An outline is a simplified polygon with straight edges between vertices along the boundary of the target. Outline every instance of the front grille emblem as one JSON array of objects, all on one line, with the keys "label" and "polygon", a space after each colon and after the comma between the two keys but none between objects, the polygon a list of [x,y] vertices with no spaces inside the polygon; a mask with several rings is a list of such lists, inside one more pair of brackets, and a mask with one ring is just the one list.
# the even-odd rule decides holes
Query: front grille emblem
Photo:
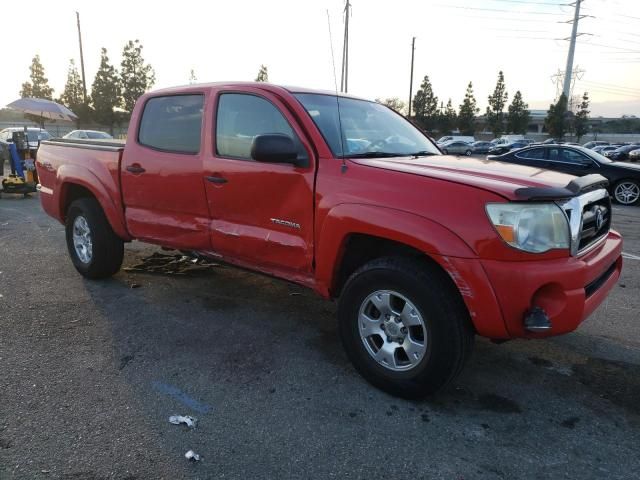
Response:
[{"label": "front grille emblem", "polygon": [[604,215],[602,209],[598,208],[596,211],[596,227],[598,231],[601,229],[604,224]]}]

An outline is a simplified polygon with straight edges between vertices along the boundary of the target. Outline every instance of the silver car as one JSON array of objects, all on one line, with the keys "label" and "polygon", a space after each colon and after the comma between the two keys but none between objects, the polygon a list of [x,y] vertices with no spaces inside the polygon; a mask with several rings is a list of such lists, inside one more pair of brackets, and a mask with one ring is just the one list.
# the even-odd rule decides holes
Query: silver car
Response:
[{"label": "silver car", "polygon": [[473,147],[468,143],[460,141],[451,141],[440,145],[440,148],[444,154],[465,154],[463,155],[471,156],[473,152]]},{"label": "silver car", "polygon": [[69,139],[103,139],[105,140],[114,138],[109,134],[101,131],[89,130],[75,130],[63,136],[63,138]]}]

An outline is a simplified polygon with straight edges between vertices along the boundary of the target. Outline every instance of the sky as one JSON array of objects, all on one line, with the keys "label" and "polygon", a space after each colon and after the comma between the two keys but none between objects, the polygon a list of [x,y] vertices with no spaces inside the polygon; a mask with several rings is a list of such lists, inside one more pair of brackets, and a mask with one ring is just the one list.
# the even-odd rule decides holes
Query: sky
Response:
[{"label": "sky", "polygon": [[[267,64],[271,83],[333,90],[335,86],[332,47],[338,86],[341,66],[344,0],[306,0],[160,1],[30,0],[26,22],[3,22],[2,31],[6,47],[0,83],[0,106],[18,98],[21,84],[28,79],[31,58],[39,53],[55,95],[62,93],[70,58],[80,65],[75,12],[80,11],[87,82],[89,89],[99,64],[101,46],[107,48],[111,62],[119,68],[122,49],[128,40],[140,39],[144,57],[156,70],[156,88],[187,84],[191,68],[199,81],[254,80],[261,64]],[[504,72],[510,102],[516,90],[520,90],[532,109],[547,109],[558,91],[552,76],[565,68],[570,33],[573,10],[568,0],[351,0],[349,78],[349,93],[371,99],[393,97],[408,101],[410,76],[411,40],[415,35],[414,93],[426,74],[431,78],[435,94],[445,103],[450,97],[456,106],[462,102],[467,84],[472,80],[479,107],[484,111],[500,70]],[[579,21],[579,36],[574,63],[581,71],[573,93],[590,92],[592,116],[640,115],[640,0],[583,0],[581,13],[589,16]]]}]

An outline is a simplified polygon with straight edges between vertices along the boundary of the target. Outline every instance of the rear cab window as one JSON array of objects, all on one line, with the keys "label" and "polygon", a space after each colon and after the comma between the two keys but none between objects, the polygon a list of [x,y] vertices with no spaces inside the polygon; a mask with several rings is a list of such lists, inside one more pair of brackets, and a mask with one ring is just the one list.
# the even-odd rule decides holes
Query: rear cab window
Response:
[{"label": "rear cab window", "polygon": [[139,125],[138,142],[143,146],[162,151],[187,154],[196,154],[200,151],[202,123],[204,103],[204,94],[188,94],[153,97],[147,100]]}]

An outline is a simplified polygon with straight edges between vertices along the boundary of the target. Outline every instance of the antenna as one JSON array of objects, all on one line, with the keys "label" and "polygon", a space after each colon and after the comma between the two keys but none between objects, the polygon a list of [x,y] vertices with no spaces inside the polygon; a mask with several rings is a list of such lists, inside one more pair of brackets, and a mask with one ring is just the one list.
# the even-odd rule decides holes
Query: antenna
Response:
[{"label": "antenna", "polygon": [[331,30],[329,10],[326,10],[327,15],[328,27],[329,34],[331,55],[333,68],[334,86],[336,94],[336,98],[338,117],[339,130],[340,136],[342,160],[341,173],[345,173],[348,169],[345,159],[345,148],[344,136],[342,128],[339,97],[337,83],[337,77],[335,67],[335,63]]}]

